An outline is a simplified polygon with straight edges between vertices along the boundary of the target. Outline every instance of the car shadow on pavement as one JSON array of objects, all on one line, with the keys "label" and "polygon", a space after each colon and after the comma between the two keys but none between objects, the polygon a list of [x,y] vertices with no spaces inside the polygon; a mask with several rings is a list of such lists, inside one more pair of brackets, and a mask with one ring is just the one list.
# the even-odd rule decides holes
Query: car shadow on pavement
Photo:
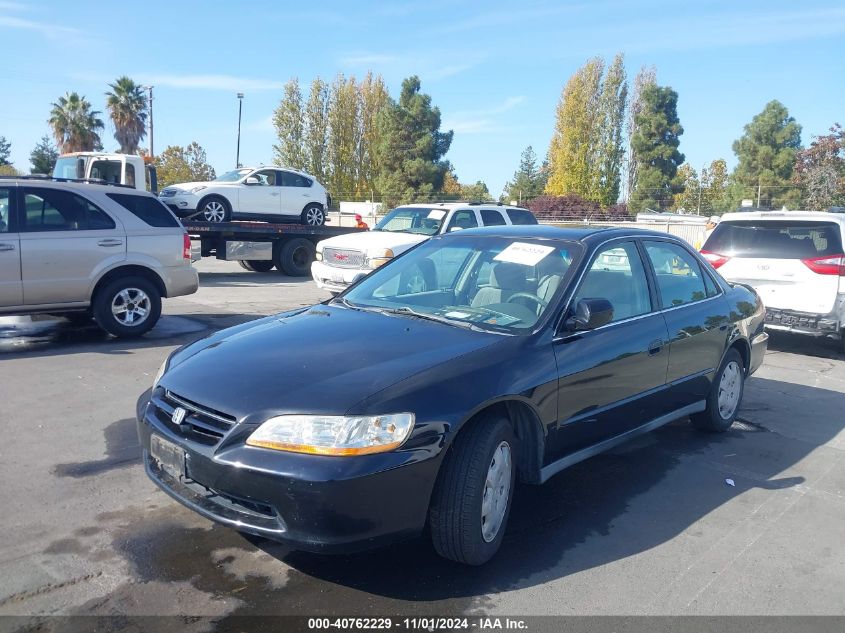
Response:
[{"label": "car shadow on pavement", "polygon": [[238,270],[230,272],[199,272],[200,287],[222,287],[245,286],[280,285],[302,284],[313,283],[311,276],[287,276],[275,270],[263,273]]},{"label": "car shadow on pavement", "polygon": [[[696,527],[687,538],[698,539],[701,519],[754,488],[773,491],[814,484],[813,478],[798,465],[810,453],[842,431],[843,417],[826,416],[808,438],[786,437],[757,423],[738,421],[730,431],[719,436],[698,432],[685,420],[674,422],[651,434],[565,470],[542,486],[518,485],[504,544],[495,558],[483,567],[467,567],[438,558],[426,537],[408,542],[349,556],[322,556],[293,551],[267,540],[247,537],[255,546],[298,571],[301,577],[289,576],[285,591],[267,600],[245,603],[238,613],[297,613],[296,603],[278,599],[290,591],[323,591],[307,578],[331,583],[331,613],[391,612],[472,613],[490,607],[488,595],[526,588],[644,553]],[[824,391],[825,406],[845,410],[845,394],[753,377],[749,384],[760,393],[789,390],[792,395],[811,403]],[[320,612],[310,597],[301,604],[303,613]],[[362,592],[387,600],[362,599]]]},{"label": "car shadow on pavement", "polygon": [[820,338],[786,332],[773,331],[769,333],[770,337],[768,345],[769,352],[785,352],[827,359],[845,359],[840,347],[841,343],[832,339]]}]

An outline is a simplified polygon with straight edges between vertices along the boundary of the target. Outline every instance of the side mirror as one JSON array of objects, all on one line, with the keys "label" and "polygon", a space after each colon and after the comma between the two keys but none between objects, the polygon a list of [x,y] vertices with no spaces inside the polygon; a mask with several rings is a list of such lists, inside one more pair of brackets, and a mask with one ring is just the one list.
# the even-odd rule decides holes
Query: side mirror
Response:
[{"label": "side mirror", "polygon": [[257,177],[253,176],[249,176],[245,181],[246,186],[247,185],[259,185],[261,181]]},{"label": "side mirror", "polygon": [[570,331],[581,331],[592,330],[602,326],[610,322],[613,316],[613,308],[611,303],[607,299],[599,298],[586,298],[578,301],[575,307],[574,314],[566,320],[565,325],[566,329]]}]

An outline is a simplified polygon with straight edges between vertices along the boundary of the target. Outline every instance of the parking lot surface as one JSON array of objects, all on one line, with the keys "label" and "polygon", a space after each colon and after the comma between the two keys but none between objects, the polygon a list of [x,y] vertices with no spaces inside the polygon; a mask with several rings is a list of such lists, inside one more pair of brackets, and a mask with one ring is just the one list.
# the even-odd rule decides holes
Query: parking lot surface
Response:
[{"label": "parking lot surface", "polygon": [[218,329],[327,298],[310,280],[246,272],[231,262],[200,261],[201,289],[196,295],[164,301],[164,318],[146,338],[130,342],[108,338],[96,328],[48,318],[0,318],[0,481],[0,614],[185,614],[224,617],[246,614],[368,615],[459,614],[845,614],[845,359],[828,343],[792,336],[773,336],[764,367],[748,382],[739,422],[724,436],[704,435],[682,420],[562,472],[542,487],[518,487],[505,542],[497,558],[482,568],[467,568],[438,558],[425,538],[353,556],[327,557],[288,551],[285,547],[219,527],[187,510],[156,489],[143,472],[134,419],[135,403],[171,349]]}]

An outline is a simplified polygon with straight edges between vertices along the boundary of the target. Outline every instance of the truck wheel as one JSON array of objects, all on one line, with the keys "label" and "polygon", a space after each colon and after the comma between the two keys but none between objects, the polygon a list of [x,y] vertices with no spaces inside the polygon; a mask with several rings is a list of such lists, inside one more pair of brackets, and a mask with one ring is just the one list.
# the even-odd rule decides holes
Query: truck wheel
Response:
[{"label": "truck wheel", "polygon": [[202,201],[198,208],[198,216],[203,220],[212,223],[218,223],[228,221],[231,217],[231,208],[227,200],[219,196],[209,196]]},{"label": "truck wheel", "polygon": [[153,283],[142,277],[127,276],[113,280],[99,290],[93,300],[93,312],[96,322],[102,329],[116,337],[135,337],[143,335],[155,325],[161,315],[161,302],[160,293]]},{"label": "truck wheel", "polygon": [[515,441],[512,428],[508,420],[500,417],[478,421],[455,439],[442,467],[433,496],[429,513],[430,527],[434,548],[443,557],[469,565],[480,565],[491,559],[501,546],[510,510],[515,478]]},{"label": "truck wheel", "polygon": [[745,371],[741,355],[735,348],[731,348],[726,355],[719,369],[716,373],[712,387],[707,399],[705,411],[690,416],[693,426],[701,430],[717,433],[725,432],[730,428],[736,418],[743,395]]},{"label": "truck wheel", "polygon": [[310,240],[303,238],[295,238],[286,241],[274,248],[274,262],[277,269],[290,276],[306,276],[310,274],[310,265],[314,260],[316,250],[314,244]]},{"label": "truck wheel", "polygon": [[320,204],[312,203],[305,207],[301,215],[301,223],[310,226],[321,226],[325,224],[325,213],[323,208]]},{"label": "truck wheel", "polygon": [[239,263],[242,268],[251,272],[262,272],[262,273],[271,271],[274,267],[273,261],[269,260],[239,260]]}]

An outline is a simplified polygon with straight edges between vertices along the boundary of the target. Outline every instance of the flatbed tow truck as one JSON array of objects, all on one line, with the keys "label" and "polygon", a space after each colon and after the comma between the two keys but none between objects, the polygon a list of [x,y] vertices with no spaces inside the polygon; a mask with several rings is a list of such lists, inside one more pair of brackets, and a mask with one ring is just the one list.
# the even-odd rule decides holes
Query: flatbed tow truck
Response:
[{"label": "flatbed tow truck", "polygon": [[311,264],[315,257],[316,244],[320,241],[337,235],[367,230],[354,227],[309,226],[301,224],[273,223],[254,221],[234,221],[214,223],[185,219],[181,222],[192,239],[199,242],[201,257],[215,256],[219,260],[238,261],[244,269],[254,272],[268,272],[274,268],[290,276],[309,276]]}]

